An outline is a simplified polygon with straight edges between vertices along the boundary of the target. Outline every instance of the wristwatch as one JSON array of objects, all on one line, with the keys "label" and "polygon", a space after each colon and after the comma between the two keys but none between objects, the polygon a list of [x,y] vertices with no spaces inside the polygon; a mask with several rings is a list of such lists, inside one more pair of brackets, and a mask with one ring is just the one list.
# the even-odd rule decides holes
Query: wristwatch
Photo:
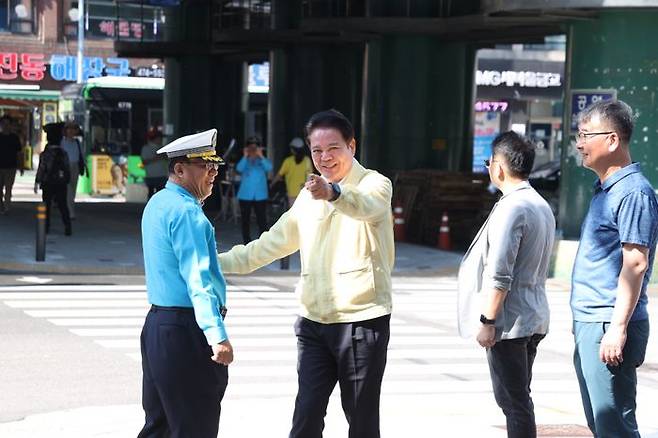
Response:
[{"label": "wristwatch", "polygon": [[495,325],[496,320],[494,319],[488,319],[485,315],[481,314],[480,317],[480,322],[484,325]]},{"label": "wristwatch", "polygon": [[340,196],[341,195],[341,191],[340,187],[338,183],[331,183],[331,186],[333,194],[329,201],[332,202],[336,201]]}]

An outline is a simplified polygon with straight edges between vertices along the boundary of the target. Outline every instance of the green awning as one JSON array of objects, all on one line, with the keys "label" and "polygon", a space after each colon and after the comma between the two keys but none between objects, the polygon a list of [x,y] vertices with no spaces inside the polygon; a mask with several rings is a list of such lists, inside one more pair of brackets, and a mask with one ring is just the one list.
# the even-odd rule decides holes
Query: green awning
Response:
[{"label": "green awning", "polygon": [[56,90],[6,90],[0,89],[0,98],[12,99],[19,100],[28,100],[51,101],[55,101],[59,100],[60,95],[60,91]]}]

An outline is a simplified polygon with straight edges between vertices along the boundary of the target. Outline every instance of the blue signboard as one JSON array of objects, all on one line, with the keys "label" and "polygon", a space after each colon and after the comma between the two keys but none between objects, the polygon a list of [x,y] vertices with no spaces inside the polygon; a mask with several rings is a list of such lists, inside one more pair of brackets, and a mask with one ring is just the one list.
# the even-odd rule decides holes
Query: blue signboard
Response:
[{"label": "blue signboard", "polygon": [[579,90],[571,90],[571,132],[573,133],[577,132],[578,114],[590,105],[598,101],[616,99],[617,91],[613,89],[609,89],[605,90],[601,89],[592,89],[586,90],[583,89]]},{"label": "blue signboard", "polygon": [[488,173],[483,160],[491,158],[491,144],[500,131],[500,112],[476,112],[474,120],[473,154],[472,167],[473,173]]},{"label": "blue signboard", "polygon": [[251,93],[268,93],[269,89],[269,64],[270,63],[266,62],[261,64],[250,64],[249,69],[248,92]]},{"label": "blue signboard", "polygon": [[477,173],[487,173],[488,171],[484,164],[484,160],[491,158],[491,145],[496,136],[494,135],[487,135],[483,136],[474,136],[473,153],[472,172]]}]

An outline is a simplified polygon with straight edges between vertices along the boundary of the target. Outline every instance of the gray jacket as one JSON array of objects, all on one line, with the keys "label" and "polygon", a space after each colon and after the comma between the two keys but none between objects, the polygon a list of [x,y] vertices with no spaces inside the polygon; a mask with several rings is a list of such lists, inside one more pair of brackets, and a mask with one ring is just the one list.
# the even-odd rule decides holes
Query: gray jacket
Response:
[{"label": "gray jacket", "polygon": [[551,209],[545,200],[525,181],[501,197],[470,246],[461,263],[459,273],[458,326],[460,334],[465,337],[473,337],[478,327],[483,300],[492,288],[508,290],[502,310],[496,318],[496,339],[511,339],[547,333],[549,324],[550,313],[545,292],[545,284],[554,240],[555,222]]}]

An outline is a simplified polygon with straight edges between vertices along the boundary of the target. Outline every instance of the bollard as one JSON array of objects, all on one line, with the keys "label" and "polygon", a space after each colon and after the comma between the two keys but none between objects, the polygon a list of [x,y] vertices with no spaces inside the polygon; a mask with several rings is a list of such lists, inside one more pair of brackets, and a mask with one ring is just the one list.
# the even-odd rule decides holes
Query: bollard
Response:
[{"label": "bollard", "polygon": [[448,214],[444,211],[442,215],[439,231],[438,241],[437,245],[439,249],[449,251],[451,250],[451,246],[450,231]]},{"label": "bollard", "polygon": [[46,235],[46,206],[42,203],[37,204],[36,220],[36,261],[45,261]]},{"label": "bollard", "polygon": [[397,202],[393,210],[394,214],[394,241],[406,241],[406,232],[404,214],[403,207]]}]

